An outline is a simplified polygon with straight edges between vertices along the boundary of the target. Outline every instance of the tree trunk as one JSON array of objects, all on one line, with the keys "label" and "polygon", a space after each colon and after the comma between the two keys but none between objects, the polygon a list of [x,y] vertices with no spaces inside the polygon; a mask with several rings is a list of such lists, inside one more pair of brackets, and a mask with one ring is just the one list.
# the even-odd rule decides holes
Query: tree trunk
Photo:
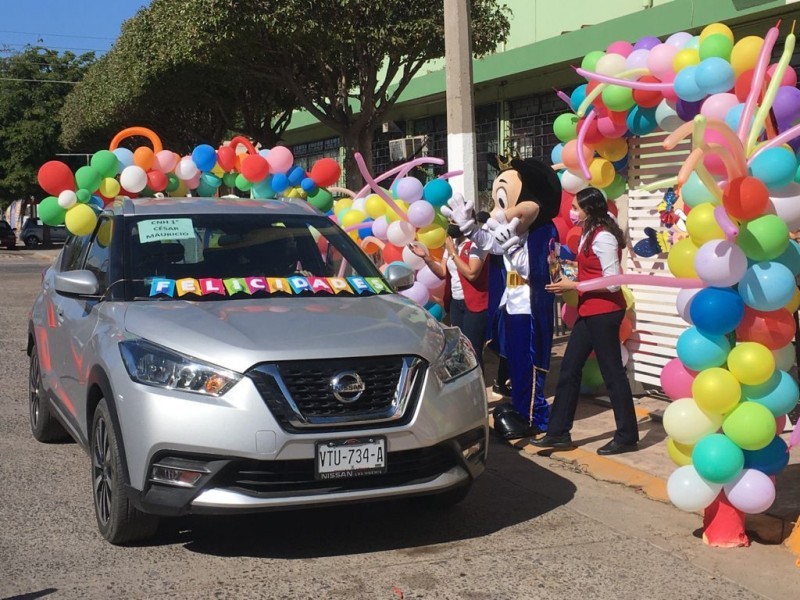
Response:
[{"label": "tree trunk", "polygon": [[372,173],[372,165],[373,161],[372,150],[372,144],[374,136],[374,132],[370,129],[366,129],[361,131],[350,130],[342,134],[342,142],[346,151],[344,166],[346,177],[346,184],[348,188],[354,191],[360,190],[366,183],[356,163],[354,154],[357,152],[361,153],[367,169],[373,177],[378,174]]}]

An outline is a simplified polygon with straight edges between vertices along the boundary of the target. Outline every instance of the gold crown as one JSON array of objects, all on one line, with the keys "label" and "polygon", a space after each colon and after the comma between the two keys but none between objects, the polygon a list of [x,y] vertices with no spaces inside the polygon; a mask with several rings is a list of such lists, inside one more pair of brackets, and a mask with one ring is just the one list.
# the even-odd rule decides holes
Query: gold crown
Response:
[{"label": "gold crown", "polygon": [[498,169],[501,171],[506,170],[511,168],[511,163],[514,157],[510,156],[504,158],[502,155],[496,154],[496,158]]}]

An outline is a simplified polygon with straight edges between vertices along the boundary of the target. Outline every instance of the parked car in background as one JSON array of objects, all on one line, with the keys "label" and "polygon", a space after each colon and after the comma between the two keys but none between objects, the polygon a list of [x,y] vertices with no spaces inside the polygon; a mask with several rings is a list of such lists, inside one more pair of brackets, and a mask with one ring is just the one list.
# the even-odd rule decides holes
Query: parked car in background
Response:
[{"label": "parked car in background", "polygon": [[484,383],[473,348],[458,328],[444,327],[422,307],[396,292],[413,286],[414,272],[404,265],[389,265],[383,274],[343,230],[303,200],[141,199],[121,201],[101,214],[93,235],[70,237],[53,266],[44,274],[41,291],[32,308],[27,348],[30,359],[29,411],[31,432],[38,441],[52,441],[68,433],[89,452],[96,523],[105,539],[117,545],[153,535],[159,516],[242,513],[421,496],[441,507],[463,500],[475,478],[484,471],[488,440],[488,418]]},{"label": "parked car in background", "polygon": [[0,223],[0,244],[10,250],[15,248],[17,239],[16,234],[8,222],[2,220]]},{"label": "parked car in background", "polygon": [[[44,224],[39,218],[29,218],[25,221],[20,234],[20,238],[24,243],[26,247],[31,248],[35,247],[44,241]],[[50,242],[62,243],[66,240],[68,233],[66,227],[62,226],[50,226]]]}]

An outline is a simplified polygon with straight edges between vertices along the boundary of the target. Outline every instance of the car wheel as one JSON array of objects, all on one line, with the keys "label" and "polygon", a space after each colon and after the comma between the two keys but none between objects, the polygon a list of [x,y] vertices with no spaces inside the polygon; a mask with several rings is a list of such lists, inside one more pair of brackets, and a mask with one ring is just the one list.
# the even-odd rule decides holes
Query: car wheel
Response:
[{"label": "car wheel", "polygon": [[92,425],[91,446],[91,465],[93,498],[97,523],[102,536],[113,545],[145,539],[155,534],[158,526],[158,517],[140,511],[131,504],[123,489],[123,467],[117,438],[105,399],[101,399],[94,414]]},{"label": "car wheel", "polygon": [[463,501],[468,495],[472,486],[471,482],[441,493],[421,497],[420,499],[426,507],[434,509],[444,509],[449,508]]},{"label": "car wheel", "polygon": [[51,442],[66,439],[68,435],[63,427],[52,414],[47,400],[43,397],[41,372],[37,348],[34,344],[31,354],[29,373],[29,406],[30,426],[33,437],[40,442]]},{"label": "car wheel", "polygon": [[39,243],[39,239],[34,235],[30,235],[24,238],[24,243],[26,247],[31,248],[36,247]]}]

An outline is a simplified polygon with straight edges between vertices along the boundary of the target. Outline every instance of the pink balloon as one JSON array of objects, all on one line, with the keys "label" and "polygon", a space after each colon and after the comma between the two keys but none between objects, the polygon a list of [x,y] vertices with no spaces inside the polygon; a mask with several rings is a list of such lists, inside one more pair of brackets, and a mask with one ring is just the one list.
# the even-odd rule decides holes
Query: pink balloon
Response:
[{"label": "pink balloon", "polygon": [[430,290],[439,288],[445,281],[441,279],[432,272],[429,267],[425,266],[419,270],[416,280],[426,286]]},{"label": "pink balloon", "polygon": [[674,75],[673,60],[678,51],[677,47],[666,43],[655,46],[651,49],[647,58],[647,67],[650,71],[652,75],[660,79],[665,75]]},{"label": "pink balloon", "polygon": [[[703,162],[706,167],[712,174],[726,176],[727,172],[723,160],[715,154],[705,154],[703,160]],[[723,135],[710,128],[705,129],[704,141],[707,143],[719,144],[729,148],[729,147]]]},{"label": "pink balloon", "polygon": [[710,96],[703,102],[700,113],[708,118],[712,118],[724,121],[727,114],[730,109],[739,104],[739,101],[735,94],[729,93],[719,93]]},{"label": "pink balloon", "polygon": [[[781,82],[781,86],[795,87],[797,83],[797,75],[793,67],[788,67],[785,71],[782,77]],[[767,74],[772,77],[778,65],[774,64],[769,66],[767,70]]]},{"label": "pink balloon", "polygon": [[571,329],[573,328],[578,318],[578,314],[577,307],[565,304],[563,304],[561,313],[562,319],[566,326]]},{"label": "pink balloon", "polygon": [[633,46],[631,43],[624,41],[617,41],[610,44],[606,49],[606,53],[611,54],[618,54],[624,57],[628,57],[633,50]]},{"label": "pink balloon", "polygon": [[289,148],[282,146],[277,146],[270,149],[267,160],[270,166],[270,173],[285,173],[290,169],[294,162],[294,158]]},{"label": "pink balloon", "polygon": [[[674,90],[674,87],[670,85],[668,89],[662,90],[662,94],[666,100],[673,103],[677,101],[678,97]],[[661,79],[662,83],[673,84],[675,77],[675,73],[664,73]]]},{"label": "pink balloon", "polygon": [[679,358],[674,358],[665,365],[660,376],[661,385],[666,395],[675,400],[692,396],[691,388],[697,373],[686,368]]},{"label": "pink balloon", "polygon": [[625,123],[617,124],[609,117],[601,117],[596,120],[598,130],[605,138],[614,139],[622,137],[627,131],[627,126]]},{"label": "pink balloon", "polygon": [[194,190],[199,186],[202,173],[198,171],[192,178],[186,180],[186,184],[189,189]]},{"label": "pink balloon", "polygon": [[160,152],[156,153],[155,158],[154,168],[165,173],[171,172],[175,168],[176,162],[176,156],[171,150],[161,150]]},{"label": "pink balloon", "polygon": [[780,435],[784,431],[786,423],[787,417],[786,415],[782,415],[775,418],[776,424],[776,435]]},{"label": "pink balloon", "polygon": [[742,512],[748,514],[756,514],[764,512],[772,505],[775,499],[775,486],[769,476],[755,469],[745,469],[731,482],[724,485],[723,489],[731,505]]},{"label": "pink balloon", "polygon": [[747,270],[747,259],[743,251],[733,242],[726,240],[711,240],[700,247],[695,256],[695,269],[699,278],[703,280],[707,285],[717,287],[730,287],[739,282]]}]

